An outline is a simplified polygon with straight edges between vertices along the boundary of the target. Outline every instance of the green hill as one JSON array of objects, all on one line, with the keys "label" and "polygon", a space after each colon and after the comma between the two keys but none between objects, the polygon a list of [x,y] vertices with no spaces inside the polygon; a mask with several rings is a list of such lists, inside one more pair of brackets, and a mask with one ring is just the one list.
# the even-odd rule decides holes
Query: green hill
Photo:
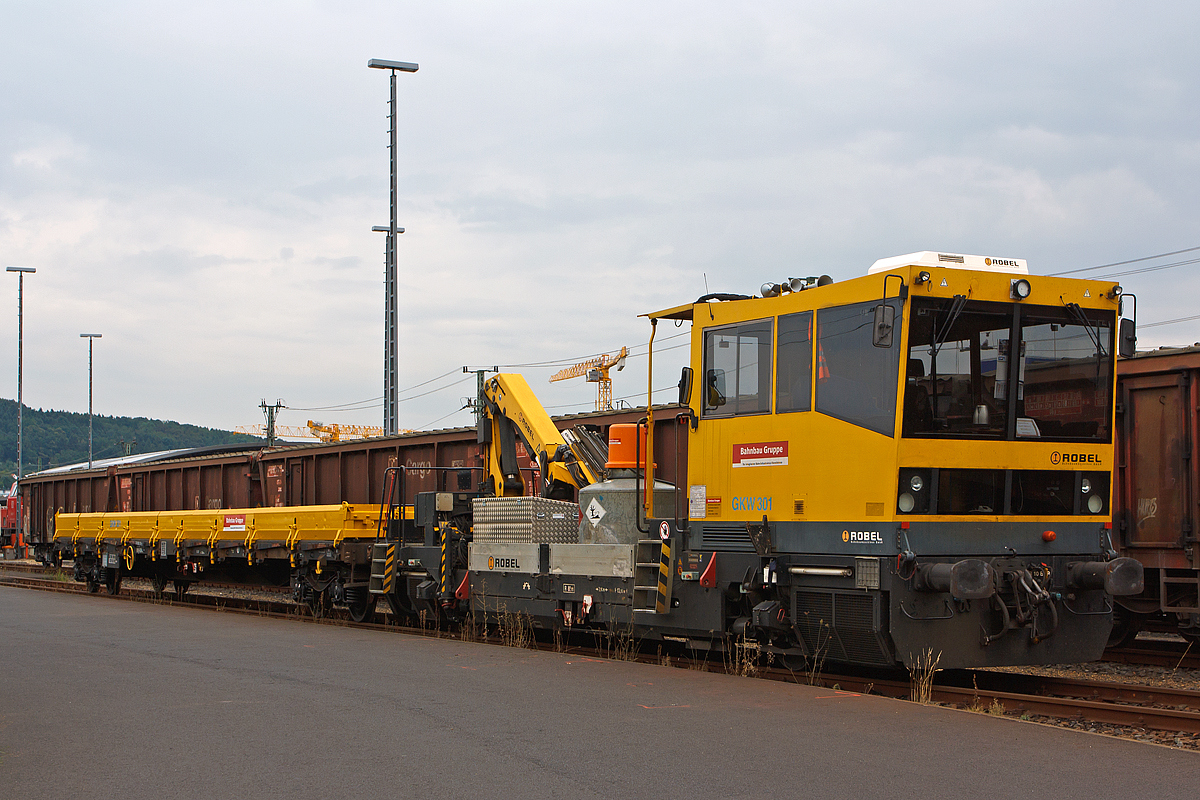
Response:
[{"label": "green hill", "polygon": [[[123,455],[130,444],[134,453],[145,453],[171,449],[262,441],[254,436],[161,420],[94,415],[93,420],[93,452],[95,460]],[[88,414],[60,411],[46,411],[25,407],[23,414],[23,459],[26,472],[88,461]],[[8,488],[17,469],[17,405],[14,400],[0,399],[0,487]]]}]

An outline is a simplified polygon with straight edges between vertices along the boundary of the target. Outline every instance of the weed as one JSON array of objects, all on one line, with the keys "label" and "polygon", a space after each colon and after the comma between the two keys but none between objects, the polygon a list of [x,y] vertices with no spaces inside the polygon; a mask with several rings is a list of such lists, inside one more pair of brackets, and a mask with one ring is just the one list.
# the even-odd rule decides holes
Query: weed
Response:
[{"label": "weed", "polygon": [[761,646],[759,642],[748,638],[743,634],[740,638],[732,639],[726,638],[726,645],[723,650],[725,661],[725,668],[727,672],[745,677],[752,677],[758,673],[758,662],[761,651]]},{"label": "weed", "polygon": [[831,634],[831,626],[821,619],[818,624],[818,633],[816,646],[811,657],[806,659],[806,677],[808,685],[818,685],[824,662],[827,655]]},{"label": "weed", "polygon": [[1004,716],[1006,712],[1006,708],[1005,707],[998,698],[994,698],[988,707],[986,713],[997,716]]},{"label": "weed", "polygon": [[505,604],[501,604],[497,613],[497,628],[502,643],[507,646],[525,649],[531,648],[534,640],[532,620],[526,612],[509,613]]},{"label": "weed", "polygon": [[935,656],[930,648],[917,655],[912,664],[908,669],[911,681],[910,694],[910,700],[923,704],[929,704],[932,699],[932,688],[941,654],[940,650]]},{"label": "weed", "polygon": [[982,701],[978,694],[977,679],[973,676],[972,680],[973,684],[974,692],[971,702],[964,709],[974,713],[986,713],[987,707]]}]

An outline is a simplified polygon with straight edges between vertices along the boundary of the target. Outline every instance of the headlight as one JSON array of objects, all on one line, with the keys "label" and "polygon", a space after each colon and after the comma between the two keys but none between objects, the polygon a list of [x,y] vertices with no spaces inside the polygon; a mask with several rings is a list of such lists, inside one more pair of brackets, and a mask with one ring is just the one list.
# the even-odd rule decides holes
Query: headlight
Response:
[{"label": "headlight", "polygon": [[1097,494],[1092,494],[1087,501],[1087,507],[1090,512],[1094,514],[1100,513],[1102,511],[1104,503],[1102,498]]},{"label": "headlight", "polygon": [[933,513],[932,506],[933,496],[936,492],[936,488],[932,481],[932,471],[926,468],[902,468],[899,472],[897,485],[896,510],[903,514],[926,514]]},{"label": "headlight", "polygon": [[1091,483],[1089,479],[1085,477],[1081,481],[1081,493],[1086,494],[1090,492],[1092,487]]}]

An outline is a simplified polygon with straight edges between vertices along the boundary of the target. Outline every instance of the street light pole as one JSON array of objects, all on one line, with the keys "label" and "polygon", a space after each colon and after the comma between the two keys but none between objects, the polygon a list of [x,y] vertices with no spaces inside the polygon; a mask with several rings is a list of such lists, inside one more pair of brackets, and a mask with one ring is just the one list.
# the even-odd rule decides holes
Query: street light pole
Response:
[{"label": "street light pole", "polygon": [[88,387],[89,391],[89,459],[88,463],[89,471],[93,466],[93,396],[92,391],[93,383],[92,379],[93,375],[93,340],[97,338],[102,338],[102,334],[95,333],[89,334],[81,333],[79,337],[88,339],[89,345]]},{"label": "street light pole", "polygon": [[398,356],[396,262],[397,235],[404,231],[397,226],[397,203],[398,189],[397,166],[397,102],[396,81],[397,71],[415,73],[419,64],[378,59],[372,59],[367,62],[369,68],[390,69],[390,223],[387,229],[387,250],[385,260],[385,352],[384,375],[384,429],[386,434],[395,435],[398,431],[398,393],[397,386]]},{"label": "street light pole", "polygon": [[25,273],[35,273],[37,268],[18,266],[8,266],[5,271],[18,273],[18,430],[18,464],[17,479],[18,483],[23,477],[23,456],[22,452],[23,440],[23,393],[22,389],[23,379],[23,278]]}]

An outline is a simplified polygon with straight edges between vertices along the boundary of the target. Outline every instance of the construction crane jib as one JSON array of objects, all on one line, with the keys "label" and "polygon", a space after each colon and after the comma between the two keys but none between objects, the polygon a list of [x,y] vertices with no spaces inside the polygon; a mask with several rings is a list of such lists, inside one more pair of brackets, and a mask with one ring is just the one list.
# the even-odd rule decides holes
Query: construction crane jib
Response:
[{"label": "construction crane jib", "polygon": [[612,410],[612,382],[608,371],[615,366],[618,371],[623,371],[628,352],[624,345],[616,355],[604,354],[563,369],[551,376],[550,381],[554,382],[582,376],[589,382],[598,383],[596,410],[603,411]]}]

